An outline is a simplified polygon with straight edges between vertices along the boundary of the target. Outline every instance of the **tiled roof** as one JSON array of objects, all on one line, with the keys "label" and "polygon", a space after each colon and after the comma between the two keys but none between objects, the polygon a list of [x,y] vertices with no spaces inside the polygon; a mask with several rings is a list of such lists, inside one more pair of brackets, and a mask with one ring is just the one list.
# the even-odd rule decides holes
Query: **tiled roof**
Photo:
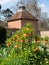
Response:
[{"label": "tiled roof", "polygon": [[23,19],[27,19],[30,20],[28,19],[34,20],[32,19],[37,20],[35,16],[32,15],[32,14],[25,10],[21,10],[19,11],[14,15],[11,17],[10,18],[8,21],[18,20],[21,19],[19,20]]}]

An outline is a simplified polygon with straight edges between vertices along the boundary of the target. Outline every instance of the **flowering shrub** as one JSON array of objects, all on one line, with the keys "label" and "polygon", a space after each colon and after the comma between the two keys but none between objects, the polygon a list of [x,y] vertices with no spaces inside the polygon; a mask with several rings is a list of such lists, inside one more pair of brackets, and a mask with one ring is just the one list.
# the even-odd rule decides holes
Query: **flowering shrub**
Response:
[{"label": "flowering shrub", "polygon": [[[46,40],[44,39],[42,40],[40,36],[36,34],[34,34],[34,31],[31,24],[27,23],[21,30],[17,30],[19,31],[15,32],[14,36],[13,34],[12,37],[8,38],[6,41],[6,46],[4,48],[0,47],[0,65],[49,65],[49,51],[47,46],[49,45],[47,45],[49,41],[48,41],[46,45],[45,44],[44,40]],[[47,39],[49,38],[45,38]]]}]

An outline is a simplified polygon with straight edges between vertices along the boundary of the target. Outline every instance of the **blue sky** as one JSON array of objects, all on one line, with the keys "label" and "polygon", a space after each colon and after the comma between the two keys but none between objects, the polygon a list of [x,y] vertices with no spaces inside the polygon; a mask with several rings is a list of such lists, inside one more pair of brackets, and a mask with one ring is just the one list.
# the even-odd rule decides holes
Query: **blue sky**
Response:
[{"label": "blue sky", "polygon": [[43,12],[47,12],[49,17],[49,0],[39,0],[39,6],[41,7],[42,11]]},{"label": "blue sky", "polygon": [[[0,0],[0,4],[2,5],[2,9],[10,8],[16,5],[14,4],[17,3],[18,0]],[[37,0],[39,1],[39,5],[41,8],[42,12],[47,12],[49,16],[49,0]]]},{"label": "blue sky", "polygon": [[0,4],[2,5],[2,9],[10,8],[15,5],[15,3],[19,0],[0,0]]}]

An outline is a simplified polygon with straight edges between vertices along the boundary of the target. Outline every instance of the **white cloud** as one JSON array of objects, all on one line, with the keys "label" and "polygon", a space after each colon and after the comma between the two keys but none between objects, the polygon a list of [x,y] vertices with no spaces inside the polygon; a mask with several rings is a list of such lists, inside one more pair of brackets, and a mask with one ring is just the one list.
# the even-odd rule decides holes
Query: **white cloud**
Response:
[{"label": "white cloud", "polygon": [[48,12],[49,10],[48,6],[47,6],[43,3],[41,4],[39,4],[40,9],[41,7],[41,12],[47,12],[48,14],[49,17],[49,12]]},{"label": "white cloud", "polygon": [[44,4],[39,5],[43,8],[44,6],[45,8],[45,4]]},{"label": "white cloud", "polygon": [[12,2],[16,2],[18,0],[3,0],[5,1],[1,0],[0,0],[0,4],[6,4]]},{"label": "white cloud", "polygon": [[18,0],[0,0],[0,3],[2,7],[2,9],[6,9],[12,7],[16,4]]},{"label": "white cloud", "polygon": [[38,6],[41,7],[41,11],[43,12],[47,12],[48,9],[47,8],[45,4],[42,4]]},{"label": "white cloud", "polygon": [[5,1],[1,0],[0,0],[0,4],[4,4],[9,2],[9,0],[3,0]]}]

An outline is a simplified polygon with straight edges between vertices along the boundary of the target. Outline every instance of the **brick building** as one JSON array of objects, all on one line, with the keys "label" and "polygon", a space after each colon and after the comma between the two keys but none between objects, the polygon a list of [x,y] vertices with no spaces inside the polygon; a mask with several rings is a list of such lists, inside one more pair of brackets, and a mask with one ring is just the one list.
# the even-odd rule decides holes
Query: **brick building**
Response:
[{"label": "brick building", "polygon": [[27,11],[26,12],[25,6],[20,6],[19,8],[21,9],[17,11],[17,13],[12,16],[8,21],[8,28],[10,29],[14,29],[12,30],[16,29],[20,29],[27,23],[31,23],[33,26],[35,31],[38,32],[38,19],[30,13]]}]

